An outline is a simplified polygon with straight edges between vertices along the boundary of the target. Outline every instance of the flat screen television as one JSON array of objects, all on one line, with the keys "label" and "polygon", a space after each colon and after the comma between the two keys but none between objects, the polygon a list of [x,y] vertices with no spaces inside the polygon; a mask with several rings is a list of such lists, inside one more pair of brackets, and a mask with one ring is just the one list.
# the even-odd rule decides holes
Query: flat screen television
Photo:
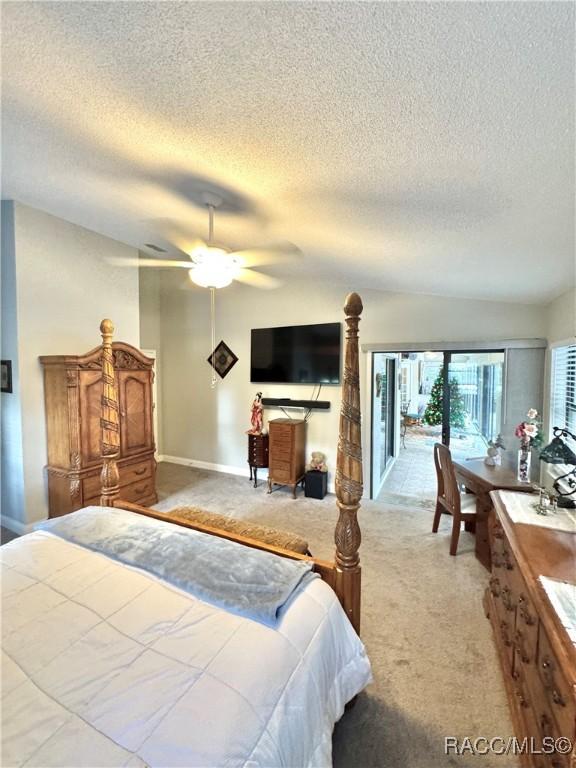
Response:
[{"label": "flat screen television", "polygon": [[340,384],[341,323],[318,324],[256,329],[251,330],[251,383],[322,384]]}]

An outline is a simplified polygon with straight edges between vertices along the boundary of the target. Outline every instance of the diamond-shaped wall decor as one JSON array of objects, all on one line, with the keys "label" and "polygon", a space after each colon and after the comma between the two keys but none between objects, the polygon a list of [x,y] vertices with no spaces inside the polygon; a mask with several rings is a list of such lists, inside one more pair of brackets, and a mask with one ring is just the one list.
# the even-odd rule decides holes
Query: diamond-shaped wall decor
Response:
[{"label": "diamond-shaped wall decor", "polygon": [[222,340],[216,347],[207,360],[208,363],[213,366],[213,367],[221,378],[224,378],[229,372],[238,360],[238,358]]}]

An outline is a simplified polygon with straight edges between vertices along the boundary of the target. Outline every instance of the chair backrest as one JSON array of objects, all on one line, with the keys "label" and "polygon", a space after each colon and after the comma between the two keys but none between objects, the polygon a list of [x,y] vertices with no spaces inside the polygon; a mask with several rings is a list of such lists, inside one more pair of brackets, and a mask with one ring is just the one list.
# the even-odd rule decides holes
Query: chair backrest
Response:
[{"label": "chair backrest", "polygon": [[434,446],[434,459],[438,484],[438,499],[442,501],[447,510],[452,513],[460,513],[460,493],[449,449],[444,444],[436,443]]}]

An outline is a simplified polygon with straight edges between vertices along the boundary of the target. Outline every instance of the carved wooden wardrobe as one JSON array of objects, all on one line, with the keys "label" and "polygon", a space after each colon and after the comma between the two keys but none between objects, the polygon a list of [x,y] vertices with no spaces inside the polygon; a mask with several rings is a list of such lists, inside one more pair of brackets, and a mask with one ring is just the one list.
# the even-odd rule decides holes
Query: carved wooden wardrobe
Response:
[{"label": "carved wooden wardrobe", "polygon": [[[100,439],[102,434],[100,422],[102,389],[101,362],[101,346],[86,354],[78,356],[42,356],[40,361],[44,369],[44,377],[48,464],[49,516],[55,517],[92,504],[100,504],[100,473],[102,466]],[[120,421],[120,450],[118,461],[122,499],[149,506],[157,502],[155,475],[152,384],[154,375],[153,368],[154,361],[129,344],[117,342],[112,346],[118,388]]]}]

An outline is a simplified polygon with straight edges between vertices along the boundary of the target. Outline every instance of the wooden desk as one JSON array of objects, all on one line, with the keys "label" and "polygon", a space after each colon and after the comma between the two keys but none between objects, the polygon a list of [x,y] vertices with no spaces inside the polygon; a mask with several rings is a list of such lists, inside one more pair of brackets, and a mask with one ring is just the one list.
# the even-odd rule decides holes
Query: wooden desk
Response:
[{"label": "wooden desk", "polygon": [[475,553],[477,558],[487,569],[491,571],[491,549],[489,537],[489,516],[494,514],[492,502],[489,495],[491,491],[500,490],[508,490],[518,492],[533,492],[531,484],[518,482],[515,471],[505,467],[493,467],[486,465],[482,459],[473,460],[453,463],[459,481],[463,483],[467,489],[476,495],[476,506],[477,512]]}]

